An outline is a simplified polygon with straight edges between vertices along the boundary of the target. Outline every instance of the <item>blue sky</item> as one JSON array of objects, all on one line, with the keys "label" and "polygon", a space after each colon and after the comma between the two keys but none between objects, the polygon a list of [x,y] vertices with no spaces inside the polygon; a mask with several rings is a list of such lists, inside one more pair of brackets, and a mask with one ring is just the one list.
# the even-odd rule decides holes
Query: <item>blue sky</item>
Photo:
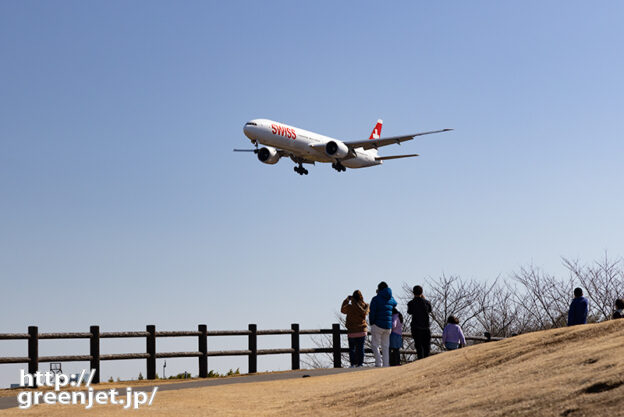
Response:
[{"label": "blue sky", "polygon": [[[330,326],[344,296],[359,287],[368,299],[381,278],[397,289],[405,282],[412,285],[445,272],[483,280],[504,276],[531,262],[553,273],[563,273],[560,256],[596,259],[607,249],[613,256],[624,256],[622,198],[624,74],[622,6],[619,2],[522,2],[397,2],[383,6],[373,2],[37,2],[5,1],[0,4],[0,273],[3,284],[0,331],[21,332],[34,323],[43,331],[80,331],[95,323],[105,330],[135,330],[151,323],[162,329],[193,329],[201,322],[213,329],[245,328],[250,321],[262,328],[285,328],[297,321],[305,328]],[[450,127],[454,132],[419,138],[400,147],[382,149],[382,155],[419,152],[420,158],[390,161],[381,166],[339,174],[323,163],[311,168],[308,177],[296,176],[288,159],[270,167],[231,149],[250,145],[241,128],[248,119],[269,118],[345,140],[367,138],[377,118],[384,118],[383,136]],[[143,363],[108,363],[103,376],[136,376]],[[21,342],[0,343],[0,355],[20,356],[26,350]],[[288,358],[260,358],[259,369],[287,368]],[[243,359],[211,361],[211,368],[247,367]],[[169,370],[195,370],[195,361],[171,360]],[[0,384],[14,380],[18,367],[0,367]],[[45,352],[68,353],[66,345],[51,343]]]}]

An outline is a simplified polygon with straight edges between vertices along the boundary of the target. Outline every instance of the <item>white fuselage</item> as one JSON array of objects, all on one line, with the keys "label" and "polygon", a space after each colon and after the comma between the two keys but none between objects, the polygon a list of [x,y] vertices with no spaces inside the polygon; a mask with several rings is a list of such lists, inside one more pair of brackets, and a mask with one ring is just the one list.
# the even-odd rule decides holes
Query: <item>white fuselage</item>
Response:
[{"label": "white fuselage", "polygon": [[[291,153],[297,157],[306,161],[323,162],[338,162],[338,160],[319,150],[318,146],[314,148],[310,145],[326,144],[331,141],[338,142],[342,142],[336,139],[267,119],[254,119],[247,123],[244,128],[245,135],[251,140],[258,143]],[[350,156],[339,161],[347,168],[359,168],[379,165],[383,162],[375,159],[377,156],[377,150],[371,150],[355,149],[355,156]]]}]

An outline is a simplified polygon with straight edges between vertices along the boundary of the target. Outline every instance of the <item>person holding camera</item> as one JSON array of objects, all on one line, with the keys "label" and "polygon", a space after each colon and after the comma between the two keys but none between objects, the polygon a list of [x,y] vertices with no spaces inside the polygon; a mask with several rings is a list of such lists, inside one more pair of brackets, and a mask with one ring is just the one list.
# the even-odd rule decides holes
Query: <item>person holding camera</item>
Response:
[{"label": "person holding camera", "polygon": [[343,302],[341,308],[341,312],[346,315],[346,325],[348,336],[349,352],[349,356],[351,367],[359,367],[363,365],[364,357],[364,344],[367,333],[367,329],[366,316],[369,310],[369,305],[364,302],[362,294],[359,290],[355,290],[352,295],[348,296]]}]

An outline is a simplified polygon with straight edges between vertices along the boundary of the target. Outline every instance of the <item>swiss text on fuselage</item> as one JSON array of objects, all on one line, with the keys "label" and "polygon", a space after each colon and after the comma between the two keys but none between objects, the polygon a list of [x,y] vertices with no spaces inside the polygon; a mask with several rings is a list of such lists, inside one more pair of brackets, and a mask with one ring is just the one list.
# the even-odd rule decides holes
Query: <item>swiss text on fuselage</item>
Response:
[{"label": "swiss text on fuselage", "polygon": [[275,124],[271,124],[272,133],[275,135],[280,135],[294,140],[297,136],[294,129],[288,128]]}]

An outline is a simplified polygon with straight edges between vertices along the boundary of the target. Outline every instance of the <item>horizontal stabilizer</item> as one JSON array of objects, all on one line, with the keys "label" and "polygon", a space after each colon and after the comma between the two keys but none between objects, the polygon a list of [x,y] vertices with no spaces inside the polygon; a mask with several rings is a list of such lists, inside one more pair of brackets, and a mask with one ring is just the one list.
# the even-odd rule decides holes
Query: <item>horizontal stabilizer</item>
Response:
[{"label": "horizontal stabilizer", "polygon": [[378,161],[385,160],[398,159],[403,158],[420,156],[417,154],[409,154],[407,155],[398,155],[381,157],[377,157],[374,159]]}]

